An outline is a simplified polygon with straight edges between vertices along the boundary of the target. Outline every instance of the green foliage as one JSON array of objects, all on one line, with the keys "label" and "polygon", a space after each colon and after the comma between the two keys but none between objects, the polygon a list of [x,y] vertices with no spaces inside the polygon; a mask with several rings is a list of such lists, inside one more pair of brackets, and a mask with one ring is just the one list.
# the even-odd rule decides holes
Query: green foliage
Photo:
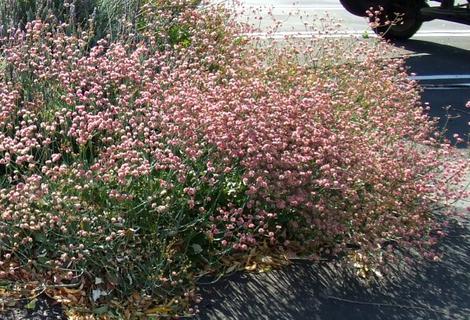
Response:
[{"label": "green foliage", "polygon": [[[9,28],[19,28],[24,29],[27,23],[33,20],[54,21],[68,24],[68,32],[77,33],[87,30],[92,31],[94,36],[91,43],[95,43],[98,40],[108,36],[112,39],[134,35],[140,31],[149,31],[149,21],[159,20],[168,24],[167,32],[171,34],[172,44],[181,44],[186,47],[189,43],[189,39],[187,27],[179,26],[169,21],[177,17],[179,13],[187,7],[193,7],[200,3],[200,0],[189,0],[180,4],[175,4],[167,0],[36,0],[20,0],[16,1],[6,0],[0,0],[0,35],[5,34]],[[171,13],[169,16],[163,15],[156,17],[154,11],[161,10]]]},{"label": "green foliage", "polygon": [[21,0],[17,1],[5,0],[0,0],[0,23],[3,25],[4,31],[9,28],[24,28],[26,23],[36,19],[45,20],[54,17],[57,21],[69,23],[76,27],[80,26],[84,26],[92,15],[97,5],[98,0],[84,0],[80,1],[70,0]]}]

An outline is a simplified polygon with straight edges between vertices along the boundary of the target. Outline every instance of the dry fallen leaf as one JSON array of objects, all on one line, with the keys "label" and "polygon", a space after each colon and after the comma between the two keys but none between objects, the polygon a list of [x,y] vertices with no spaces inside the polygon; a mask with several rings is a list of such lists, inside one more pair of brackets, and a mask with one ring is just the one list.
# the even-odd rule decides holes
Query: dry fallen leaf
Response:
[{"label": "dry fallen leaf", "polygon": [[141,297],[139,293],[138,292],[134,292],[131,297],[134,301],[138,301],[141,300]]},{"label": "dry fallen leaf", "polygon": [[253,264],[245,266],[245,270],[250,271],[255,271],[257,267],[257,263],[255,261]]},{"label": "dry fallen leaf", "polygon": [[261,262],[264,264],[273,265],[274,263],[274,261],[272,257],[270,256],[264,256],[261,258]]},{"label": "dry fallen leaf", "polygon": [[76,289],[68,288],[65,287],[60,289],[66,293],[66,294],[73,295],[81,294],[81,288]]},{"label": "dry fallen leaf", "polygon": [[160,306],[152,308],[151,308],[146,311],[145,313],[148,315],[153,315],[151,314],[158,315],[162,315],[169,314],[172,310],[173,309],[168,306]]},{"label": "dry fallen leaf", "polygon": [[235,263],[225,270],[225,273],[228,274],[229,274],[240,269],[240,264],[241,263],[237,262]]},{"label": "dry fallen leaf", "polygon": [[264,266],[260,268],[259,271],[261,273],[268,272],[272,270],[273,269],[269,266]]}]

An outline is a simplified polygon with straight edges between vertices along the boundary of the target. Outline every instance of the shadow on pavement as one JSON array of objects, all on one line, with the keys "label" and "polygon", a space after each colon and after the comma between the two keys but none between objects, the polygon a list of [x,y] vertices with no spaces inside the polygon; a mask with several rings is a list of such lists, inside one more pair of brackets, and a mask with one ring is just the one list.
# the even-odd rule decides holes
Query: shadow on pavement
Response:
[{"label": "shadow on pavement", "polygon": [[407,64],[410,68],[412,72],[418,72],[422,74],[470,74],[470,64],[467,62],[470,61],[470,51],[450,44],[445,44],[428,41],[411,39],[406,41],[393,43],[398,47],[401,47],[408,51],[414,52],[416,55],[407,59]]},{"label": "shadow on pavement", "polygon": [[60,304],[49,298],[45,295],[38,296],[38,299],[35,307],[32,311],[24,306],[30,301],[23,301],[20,306],[13,308],[8,309],[4,312],[0,314],[0,319],[3,320],[66,320],[67,318],[64,313]]},{"label": "shadow on pavement", "polygon": [[396,270],[387,284],[376,283],[369,285],[360,282],[352,273],[331,263],[318,265],[303,263],[290,266],[282,270],[258,274],[236,274],[213,285],[201,285],[201,292],[204,299],[199,308],[201,314],[197,319],[238,319],[290,319],[294,320],[313,319],[323,320],[338,319],[376,320],[381,319],[399,320],[418,319],[429,320],[433,319],[468,320],[470,313],[470,240],[467,225],[461,225],[453,228],[449,236],[439,245],[444,254],[443,261],[438,263],[428,262],[412,269]]}]

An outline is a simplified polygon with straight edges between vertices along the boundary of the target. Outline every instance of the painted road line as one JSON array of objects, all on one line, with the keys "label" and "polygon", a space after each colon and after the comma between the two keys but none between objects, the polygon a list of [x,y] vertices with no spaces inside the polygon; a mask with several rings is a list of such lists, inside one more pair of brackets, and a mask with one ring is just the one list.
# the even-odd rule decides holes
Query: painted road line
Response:
[{"label": "painted road line", "polygon": [[271,33],[263,32],[255,32],[242,34],[243,36],[260,38],[263,39],[274,39],[295,38],[337,38],[353,36],[363,36],[364,32],[360,33],[355,31],[343,31],[329,34],[317,32],[303,31],[282,31],[278,32]]},{"label": "painted road line", "polygon": [[[289,38],[310,38],[314,37],[329,38],[339,38],[343,37],[356,36],[361,37],[367,34],[368,37],[376,37],[375,33],[371,30],[366,29],[361,31],[341,31],[329,33],[325,33],[308,31],[279,31],[274,33],[260,32],[256,32],[244,34],[243,35],[251,37],[256,37],[266,39],[280,39],[288,37]],[[424,31],[416,33],[415,37],[419,37],[423,38],[428,37],[470,37],[470,30],[455,30],[451,32],[447,31],[431,30],[433,31]]]},{"label": "painted road line", "polygon": [[429,83],[422,84],[421,86],[426,88],[439,89],[441,88],[446,89],[470,88],[470,83],[468,82],[466,83],[453,83],[445,84],[441,83],[437,84]]},{"label": "painted road line", "polygon": [[440,75],[423,75],[417,76],[415,75],[410,77],[411,80],[421,81],[430,80],[458,80],[469,79],[470,81],[470,74],[444,74]]},{"label": "painted road line", "polygon": [[460,30],[444,30],[435,29],[431,30],[424,31],[418,31],[415,35],[414,37],[470,37],[470,30],[466,29]]},{"label": "painted road line", "polygon": [[329,11],[331,10],[335,11],[339,10],[343,11],[345,10],[342,6],[322,5],[304,5],[300,6],[288,5],[264,5],[258,7],[263,8],[267,8],[275,10],[287,10],[302,11],[321,10],[325,10]]},{"label": "painted road line", "polygon": [[470,83],[465,83],[467,84],[449,85],[432,86],[425,84],[420,86],[424,89],[427,90],[436,90],[440,91],[445,90],[466,90],[470,89]]}]

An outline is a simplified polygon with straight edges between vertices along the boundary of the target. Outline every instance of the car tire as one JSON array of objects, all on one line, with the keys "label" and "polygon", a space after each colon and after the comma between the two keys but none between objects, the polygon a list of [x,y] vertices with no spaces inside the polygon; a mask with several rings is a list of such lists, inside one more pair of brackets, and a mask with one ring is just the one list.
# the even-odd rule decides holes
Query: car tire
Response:
[{"label": "car tire", "polygon": [[[405,40],[411,38],[420,28],[423,22],[420,13],[420,9],[429,6],[424,2],[419,5],[412,5],[406,6],[406,9],[402,8],[392,9],[394,8],[388,9],[389,12],[385,12],[385,16],[383,20],[395,21],[396,22],[385,26],[385,23],[379,22],[380,26],[373,28],[374,32],[383,38],[389,40]],[[375,22],[375,18],[371,18],[371,22]]]}]

